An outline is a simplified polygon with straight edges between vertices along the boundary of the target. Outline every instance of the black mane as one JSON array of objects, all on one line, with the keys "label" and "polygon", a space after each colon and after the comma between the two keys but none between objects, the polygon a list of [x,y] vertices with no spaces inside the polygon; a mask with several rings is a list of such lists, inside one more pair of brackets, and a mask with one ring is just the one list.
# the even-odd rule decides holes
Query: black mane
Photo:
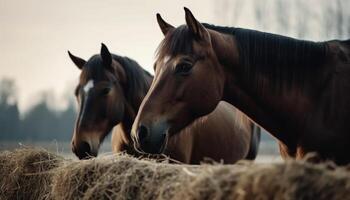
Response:
[{"label": "black mane", "polygon": [[[255,84],[255,86],[263,87],[264,81],[266,78],[272,81],[272,84],[275,89],[282,89],[296,84],[303,85],[306,81],[315,77],[315,69],[322,66],[326,58],[327,52],[327,46],[325,42],[316,42],[301,40],[275,34],[240,28],[219,26],[203,23],[204,27],[218,32],[234,36],[237,42],[239,52],[240,64],[246,76],[245,79],[251,84]],[[168,33],[158,48],[157,53],[158,58],[168,55],[187,54],[192,54],[192,43],[194,38],[186,25],[182,25]]]},{"label": "black mane", "polygon": [[186,25],[182,25],[166,34],[165,38],[162,41],[158,47],[156,53],[156,57],[158,58],[162,58],[167,55],[175,55],[173,56],[180,54],[187,54],[187,55],[192,53],[192,43],[193,37],[188,28]]},{"label": "black mane", "polygon": [[[237,42],[240,59],[240,63],[243,67],[247,79],[250,83],[255,82],[255,87],[263,87],[264,81],[266,78],[272,81],[273,86],[276,89],[282,89],[286,87],[290,87],[295,84],[302,85],[308,80],[314,78],[317,72],[316,68],[320,68],[325,61],[327,52],[327,45],[323,42],[315,42],[295,39],[290,37],[247,29],[237,28],[222,27],[206,24],[204,24],[205,27],[222,33],[234,35]],[[265,75],[262,78],[261,74]]]},{"label": "black mane", "polygon": [[135,107],[133,108],[138,108],[143,98],[146,94],[150,86],[150,82],[149,80],[154,77],[151,74],[145,70],[134,60],[127,57],[120,56],[113,54],[112,55],[113,59],[120,63],[126,73],[127,80],[127,84],[128,88],[125,95],[126,95],[126,99],[130,101]]},{"label": "black mane", "polygon": [[84,70],[87,74],[86,75],[89,79],[93,79],[94,81],[98,81],[105,80],[106,78],[102,60],[100,56],[101,55],[96,54],[91,57],[84,66]]}]

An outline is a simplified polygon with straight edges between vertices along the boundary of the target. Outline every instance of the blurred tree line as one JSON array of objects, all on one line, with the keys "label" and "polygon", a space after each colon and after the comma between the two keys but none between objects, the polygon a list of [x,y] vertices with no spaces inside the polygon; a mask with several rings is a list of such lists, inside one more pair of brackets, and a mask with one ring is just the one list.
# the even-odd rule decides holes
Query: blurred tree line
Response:
[{"label": "blurred tree line", "polygon": [[54,139],[63,141],[71,139],[76,114],[76,110],[73,101],[70,101],[68,107],[63,110],[54,110],[48,105],[49,99],[49,95],[43,95],[39,102],[30,108],[26,113],[21,116],[18,107],[15,82],[11,79],[5,78],[0,81],[0,140],[52,140]]}]

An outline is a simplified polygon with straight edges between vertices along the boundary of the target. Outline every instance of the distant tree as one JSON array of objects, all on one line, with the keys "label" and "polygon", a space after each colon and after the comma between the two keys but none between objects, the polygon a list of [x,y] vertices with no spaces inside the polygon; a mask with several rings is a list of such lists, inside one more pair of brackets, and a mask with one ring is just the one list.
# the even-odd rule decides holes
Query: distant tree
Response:
[{"label": "distant tree", "polygon": [[15,81],[9,78],[4,78],[0,80],[0,104],[12,105],[17,103],[17,90],[15,85]]},{"label": "distant tree", "polygon": [[23,119],[21,128],[22,136],[21,138],[31,140],[49,140],[53,139],[57,135],[59,135],[58,131],[56,126],[59,121],[57,113],[51,109],[49,107],[47,103],[46,98],[43,98],[40,102],[35,105],[25,114]]},{"label": "distant tree", "polygon": [[263,29],[265,29],[268,25],[267,19],[266,6],[267,2],[265,1],[254,1],[254,6],[255,18],[257,25]]},{"label": "distant tree", "polygon": [[76,118],[76,111],[74,99],[73,100],[72,95],[66,96],[65,94],[65,99],[69,98],[68,99],[68,105],[66,109],[60,110],[56,110],[51,107],[55,105],[50,104],[54,99],[51,92],[46,91],[41,94],[40,101],[31,108],[24,116],[22,122],[21,131],[22,133],[21,138],[28,140],[52,140],[67,141],[71,139],[73,131],[75,116]]},{"label": "distant tree", "polygon": [[19,133],[20,120],[18,107],[17,104],[16,88],[14,80],[6,78],[5,78],[1,80],[0,81],[0,139],[7,140],[12,139],[18,135]]},{"label": "distant tree", "polygon": [[303,0],[299,0],[295,3],[297,3],[297,7],[296,5],[297,11],[297,26],[296,26],[298,38],[305,38],[308,34],[310,32],[309,30],[310,28],[308,19],[311,19],[309,18],[310,14],[310,11],[307,5],[307,4],[308,3]]},{"label": "distant tree", "polygon": [[290,19],[290,5],[289,1],[285,0],[277,0],[276,3],[276,7],[275,7],[277,19],[278,30],[279,30],[283,31],[287,33],[289,31],[290,25],[289,19]]},{"label": "distant tree", "polygon": [[74,93],[76,82],[70,82],[72,83],[68,83],[63,94],[63,100],[67,102],[68,102],[68,106],[59,113],[59,126],[58,128],[60,133],[60,137],[55,138],[61,140],[71,140],[73,131],[74,130],[74,126],[77,113],[77,109],[76,104],[77,106],[76,100],[74,96]]},{"label": "distant tree", "polygon": [[69,140],[71,139],[74,128],[74,124],[77,112],[76,113],[75,102],[71,101],[70,100],[68,107],[59,114],[58,130],[59,134],[55,139],[60,140]]},{"label": "distant tree", "polygon": [[336,0],[336,12],[337,10],[336,14],[337,34],[340,39],[343,35],[344,22],[344,18],[343,5],[342,0]]}]

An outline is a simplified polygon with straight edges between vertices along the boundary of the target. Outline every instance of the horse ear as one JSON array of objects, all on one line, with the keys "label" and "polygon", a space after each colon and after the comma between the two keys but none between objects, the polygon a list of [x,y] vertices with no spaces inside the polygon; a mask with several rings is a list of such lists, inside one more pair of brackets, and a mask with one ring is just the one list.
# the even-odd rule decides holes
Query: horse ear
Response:
[{"label": "horse ear", "polygon": [[197,21],[191,12],[188,8],[184,7],[185,13],[186,23],[190,30],[194,35],[194,36],[198,38],[196,39],[200,39],[204,40],[209,41],[210,39],[209,33],[201,23]]},{"label": "horse ear", "polygon": [[160,14],[158,13],[156,14],[158,25],[159,23],[159,26],[164,35],[166,35],[169,31],[170,30],[174,29],[174,27],[163,20]]},{"label": "horse ear", "polygon": [[121,64],[117,62],[118,61],[112,59],[112,56],[107,47],[104,43],[101,43],[101,50],[100,54],[103,62],[104,67],[112,72],[116,72],[118,75],[118,77],[122,82],[126,80],[126,74],[124,69],[121,65]]},{"label": "horse ear", "polygon": [[80,69],[84,68],[83,67],[86,63],[86,61],[84,59],[77,57],[70,53],[72,52],[68,51],[68,54],[70,58],[76,66]]},{"label": "horse ear", "polygon": [[104,66],[108,69],[112,69],[112,65],[111,67],[112,61],[112,56],[108,49],[104,43],[101,43],[101,49],[100,53],[103,63]]}]

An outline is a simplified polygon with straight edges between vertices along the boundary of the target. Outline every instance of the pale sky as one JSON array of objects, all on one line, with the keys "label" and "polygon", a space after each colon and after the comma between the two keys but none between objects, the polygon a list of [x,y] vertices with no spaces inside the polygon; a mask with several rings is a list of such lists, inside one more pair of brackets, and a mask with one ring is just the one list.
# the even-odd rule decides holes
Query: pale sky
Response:
[{"label": "pale sky", "polygon": [[[66,102],[62,97],[66,88],[74,88],[78,79],[79,71],[70,60],[67,54],[67,50],[87,60],[91,56],[99,52],[101,42],[105,43],[112,53],[127,56],[134,59],[149,72],[153,73],[152,68],[154,57],[154,51],[163,37],[156,22],[156,12],[160,13],[166,21],[175,26],[185,23],[183,6],[190,8],[198,20],[205,22],[222,25],[233,25],[275,32],[292,36],[297,36],[295,31],[297,26],[298,8],[287,7],[291,24],[291,31],[278,29],[275,25],[276,18],[272,15],[275,4],[272,0],[266,0],[272,7],[267,7],[264,16],[269,22],[268,26],[254,23],[254,11],[251,7],[253,0],[245,1],[194,0],[190,1],[179,0],[56,0],[0,0],[0,78],[5,77],[15,78],[18,89],[19,105],[21,112],[38,100],[38,92],[45,90],[52,90],[58,100],[57,105],[61,105]],[[318,0],[309,0],[307,4],[313,4],[303,13],[309,13],[312,8],[312,13],[308,15],[306,20],[310,21],[311,34],[307,34],[308,39],[323,39],[320,28],[321,18],[319,17],[322,12]],[[73,94],[73,90],[69,94]]]},{"label": "pale sky", "polygon": [[90,56],[99,52],[101,42],[105,43],[113,53],[131,57],[137,61],[146,69],[151,72],[153,63],[155,49],[163,37],[156,22],[155,14],[159,11],[166,20],[177,26],[184,23],[184,15],[183,6],[188,6],[201,20],[213,22],[213,10],[210,0],[184,1],[174,1],[154,0],[150,1],[136,0],[54,0],[0,0],[0,78],[5,77],[14,78],[18,87],[19,104],[21,111],[25,109],[36,101],[38,92],[45,90],[52,90],[59,98],[67,88],[73,88],[77,82],[79,71],[72,63],[67,55],[67,50],[87,60]]}]

